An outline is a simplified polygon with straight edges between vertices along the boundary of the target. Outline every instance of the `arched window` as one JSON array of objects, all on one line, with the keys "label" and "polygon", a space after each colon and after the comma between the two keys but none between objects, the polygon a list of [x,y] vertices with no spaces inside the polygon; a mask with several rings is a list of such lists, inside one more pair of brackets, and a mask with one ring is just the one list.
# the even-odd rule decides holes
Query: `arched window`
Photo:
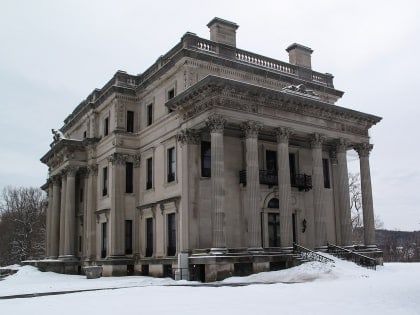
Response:
[{"label": "arched window", "polygon": [[268,203],[268,208],[274,208],[278,209],[279,207],[279,200],[276,198],[272,198]]}]

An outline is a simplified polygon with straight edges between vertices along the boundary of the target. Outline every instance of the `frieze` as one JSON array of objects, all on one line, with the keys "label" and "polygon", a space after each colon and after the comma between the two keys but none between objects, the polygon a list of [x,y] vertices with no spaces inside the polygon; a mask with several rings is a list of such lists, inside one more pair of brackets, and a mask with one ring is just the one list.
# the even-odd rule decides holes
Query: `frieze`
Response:
[{"label": "frieze", "polygon": [[128,159],[128,155],[126,154],[118,153],[114,153],[109,156],[108,157],[108,161],[112,163],[114,165],[119,164],[117,165],[122,165],[126,163]]}]

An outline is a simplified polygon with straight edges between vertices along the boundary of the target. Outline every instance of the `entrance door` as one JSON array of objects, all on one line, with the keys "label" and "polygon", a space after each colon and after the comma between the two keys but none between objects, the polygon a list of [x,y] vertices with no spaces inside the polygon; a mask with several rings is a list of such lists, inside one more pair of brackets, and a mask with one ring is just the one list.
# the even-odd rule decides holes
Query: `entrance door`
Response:
[{"label": "entrance door", "polygon": [[280,222],[279,217],[280,217],[279,213],[268,213],[268,229],[269,243],[269,247],[280,247]]}]

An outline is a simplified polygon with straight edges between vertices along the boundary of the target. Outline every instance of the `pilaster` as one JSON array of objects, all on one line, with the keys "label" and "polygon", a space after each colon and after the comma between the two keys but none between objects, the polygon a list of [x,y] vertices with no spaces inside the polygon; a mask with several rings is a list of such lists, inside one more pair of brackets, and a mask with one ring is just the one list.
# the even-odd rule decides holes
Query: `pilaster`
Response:
[{"label": "pilaster", "polygon": [[85,255],[88,260],[95,260],[96,254],[96,220],[95,216],[97,193],[97,180],[98,168],[96,164],[89,164],[87,167],[87,190],[86,211],[85,226],[84,224],[85,231],[85,235],[86,251]]},{"label": "pilaster", "polygon": [[59,246],[60,224],[60,201],[61,196],[60,195],[60,186],[61,178],[58,176],[52,176],[52,210],[50,226],[50,233],[49,233],[51,241],[50,242],[50,253],[48,257],[53,259],[58,257],[59,253]]},{"label": "pilaster", "polygon": [[61,193],[60,214],[60,218],[59,239],[59,257],[60,257],[64,256],[65,238],[65,227],[67,223],[66,220],[66,204],[67,182],[67,172],[68,171],[64,170],[61,173]]},{"label": "pilaster", "polygon": [[65,212],[64,242],[64,258],[69,259],[69,258],[73,259],[75,256],[75,231],[76,227],[75,214],[75,194],[76,184],[75,180],[77,168],[73,166],[69,166],[66,170],[67,171],[66,186]]}]

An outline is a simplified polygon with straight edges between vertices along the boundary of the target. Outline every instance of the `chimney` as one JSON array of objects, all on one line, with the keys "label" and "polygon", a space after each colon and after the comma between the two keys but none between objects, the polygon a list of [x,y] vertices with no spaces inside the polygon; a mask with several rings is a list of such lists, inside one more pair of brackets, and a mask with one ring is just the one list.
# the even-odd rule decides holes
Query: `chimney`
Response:
[{"label": "chimney", "polygon": [[236,31],[239,26],[235,23],[215,17],[207,25],[210,30],[210,40],[215,42],[224,44],[236,47]]},{"label": "chimney", "polygon": [[295,65],[300,66],[311,69],[311,55],[313,51],[311,48],[295,43],[291,44],[286,50],[289,54],[289,63]]}]

